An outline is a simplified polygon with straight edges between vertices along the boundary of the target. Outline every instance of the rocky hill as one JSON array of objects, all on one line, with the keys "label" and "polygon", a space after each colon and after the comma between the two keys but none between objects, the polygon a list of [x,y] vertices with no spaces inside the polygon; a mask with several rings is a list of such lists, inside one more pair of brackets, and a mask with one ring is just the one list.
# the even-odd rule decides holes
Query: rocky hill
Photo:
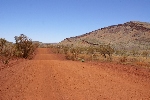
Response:
[{"label": "rocky hill", "polygon": [[67,38],[60,42],[59,44],[66,45],[83,46],[98,45],[105,44],[109,44],[113,46],[118,49],[122,48],[129,49],[145,49],[150,48],[150,23],[145,22],[133,21],[129,21],[131,22],[122,23],[124,24],[113,25],[106,27],[98,29],[88,33],[83,34],[83,35]]}]

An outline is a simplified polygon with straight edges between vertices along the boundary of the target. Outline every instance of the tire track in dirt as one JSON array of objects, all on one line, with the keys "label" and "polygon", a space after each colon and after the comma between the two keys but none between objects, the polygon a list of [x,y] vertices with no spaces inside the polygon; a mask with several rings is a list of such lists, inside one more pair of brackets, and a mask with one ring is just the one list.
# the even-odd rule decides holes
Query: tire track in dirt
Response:
[{"label": "tire track in dirt", "polygon": [[[137,81],[142,77],[138,76],[136,78],[132,76],[131,77],[127,76],[123,73],[119,73],[116,71],[102,67],[109,66],[115,66],[111,64],[99,64],[99,65],[91,63],[86,63],[71,61],[64,60],[64,57],[61,55],[53,54],[49,49],[43,48],[38,48],[37,54],[33,60],[25,61],[17,64],[12,67],[2,70],[0,74],[0,100],[143,100],[150,100],[150,90],[149,79],[146,81]],[[120,65],[115,65],[118,66]]]}]

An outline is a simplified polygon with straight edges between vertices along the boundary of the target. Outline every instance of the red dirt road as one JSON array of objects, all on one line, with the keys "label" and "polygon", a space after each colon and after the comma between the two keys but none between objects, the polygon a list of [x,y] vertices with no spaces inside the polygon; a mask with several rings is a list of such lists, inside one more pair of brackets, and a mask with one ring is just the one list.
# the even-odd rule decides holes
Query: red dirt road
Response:
[{"label": "red dirt road", "polygon": [[134,70],[128,66],[119,65],[110,63],[94,63],[86,62],[82,63],[82,62],[71,61],[65,60],[63,56],[61,55],[54,54],[49,50],[45,48],[39,48],[37,54],[33,60],[28,60],[20,62],[11,67],[8,67],[0,71],[0,100],[150,100],[150,73],[149,69],[140,71],[138,69]]}]

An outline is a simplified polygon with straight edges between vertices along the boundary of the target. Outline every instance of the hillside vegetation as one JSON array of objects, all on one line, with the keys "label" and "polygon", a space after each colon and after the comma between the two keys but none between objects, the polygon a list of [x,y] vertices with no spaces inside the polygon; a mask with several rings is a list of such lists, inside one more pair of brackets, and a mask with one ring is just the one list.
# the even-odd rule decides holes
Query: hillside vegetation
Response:
[{"label": "hillside vegetation", "polygon": [[58,53],[65,53],[67,59],[77,60],[82,59],[90,60],[94,61],[93,60],[117,61],[123,63],[135,63],[135,62],[140,65],[145,65],[144,61],[146,60],[146,66],[148,65],[149,67],[150,63],[149,61],[150,53],[150,23],[134,21],[130,21],[123,24],[114,25],[95,30],[91,32],[78,36],[67,38],[62,41],[55,46],[55,49],[57,49]]}]

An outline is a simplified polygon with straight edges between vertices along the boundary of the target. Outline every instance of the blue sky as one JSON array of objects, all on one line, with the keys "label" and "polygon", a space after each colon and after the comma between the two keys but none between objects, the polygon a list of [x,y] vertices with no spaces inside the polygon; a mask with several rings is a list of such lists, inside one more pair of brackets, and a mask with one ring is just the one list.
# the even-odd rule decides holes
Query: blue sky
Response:
[{"label": "blue sky", "polygon": [[20,34],[24,34],[33,40],[42,42],[47,43],[59,42],[66,38],[83,34],[94,30],[112,25],[124,23],[130,21],[135,21],[150,22],[150,0],[0,0],[0,38],[4,38],[9,41],[14,42],[14,36],[19,36]]}]

